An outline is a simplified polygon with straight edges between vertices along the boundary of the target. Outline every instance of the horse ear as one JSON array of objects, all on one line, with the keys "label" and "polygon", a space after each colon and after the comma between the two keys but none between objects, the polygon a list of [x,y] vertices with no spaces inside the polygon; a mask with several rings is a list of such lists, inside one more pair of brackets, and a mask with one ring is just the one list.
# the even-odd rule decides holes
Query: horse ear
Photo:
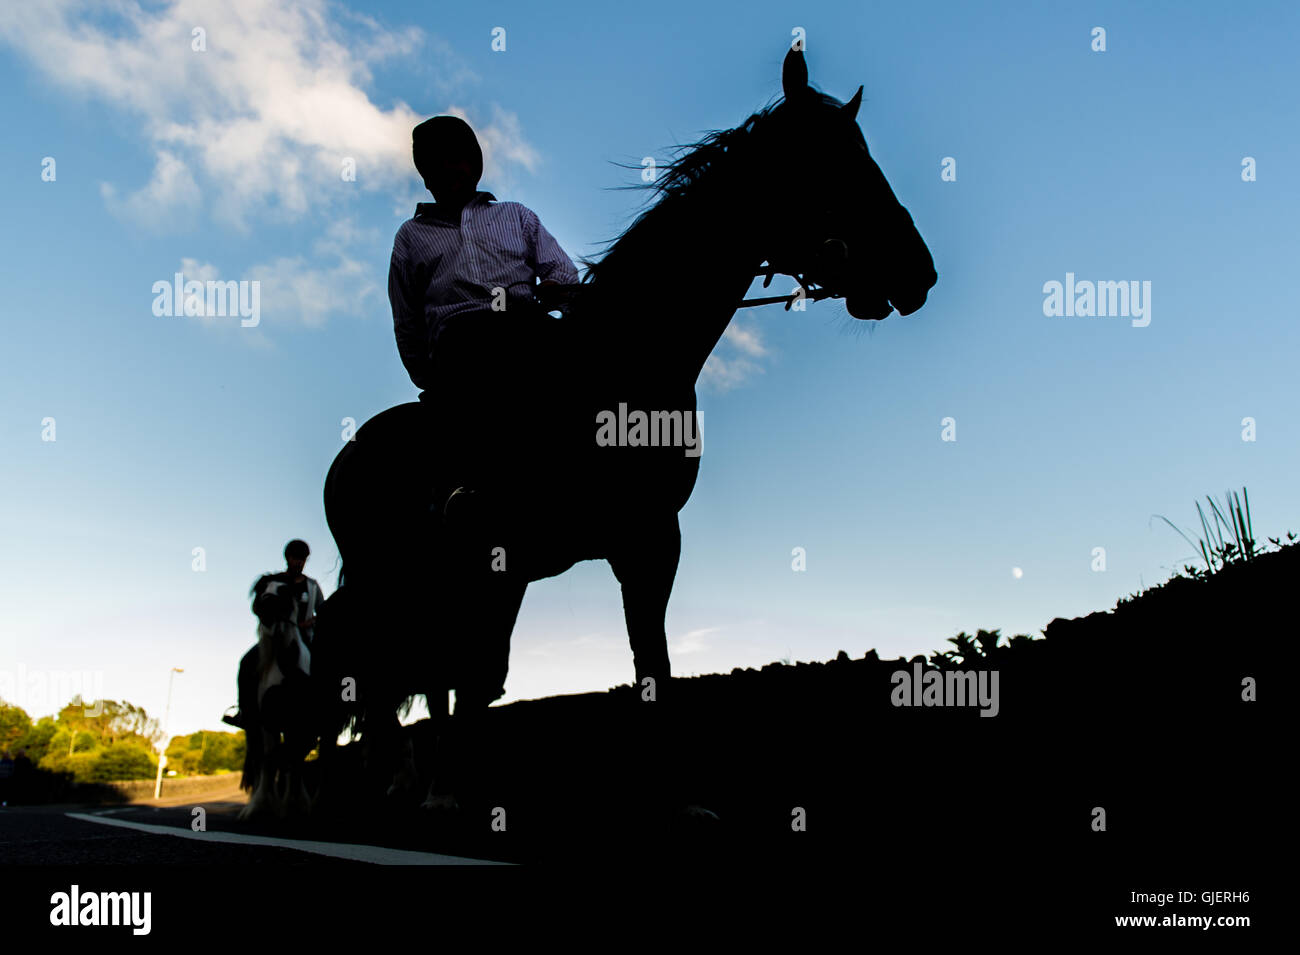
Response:
[{"label": "horse ear", "polygon": [[792,49],[788,51],[783,63],[782,78],[784,96],[787,101],[795,100],[808,89],[808,72],[806,63],[802,50]]},{"label": "horse ear", "polygon": [[855,121],[862,100],[863,88],[861,85],[852,99],[842,107],[842,113],[851,121]]}]

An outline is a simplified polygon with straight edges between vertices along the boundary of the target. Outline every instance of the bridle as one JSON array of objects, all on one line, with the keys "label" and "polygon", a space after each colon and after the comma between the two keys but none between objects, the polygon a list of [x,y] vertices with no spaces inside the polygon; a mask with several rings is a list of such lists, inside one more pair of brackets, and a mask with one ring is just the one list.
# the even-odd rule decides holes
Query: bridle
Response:
[{"label": "bridle", "polygon": [[755,276],[764,276],[763,288],[769,287],[773,277],[777,273],[789,275],[797,280],[800,288],[790,295],[742,299],[737,308],[754,307],[783,303],[786,311],[790,310],[794,302],[801,298],[806,301],[817,301],[828,298],[842,298],[843,294],[834,292],[824,287],[816,287],[803,275],[770,267],[756,271]]},{"label": "bridle", "polygon": [[[757,271],[754,276],[764,276],[763,288],[769,287],[775,274],[790,275],[799,283],[799,288],[791,295],[743,299],[737,307],[741,308],[783,303],[787,312],[796,300],[817,301],[828,298],[844,298],[843,292],[836,292],[825,286],[819,287],[807,278],[808,269],[780,265],[769,257],[768,263]],[[841,239],[827,239],[822,243],[820,251],[824,266],[832,269],[847,262],[848,254],[847,244]]]},{"label": "bridle", "polygon": [[[796,279],[800,286],[794,293],[787,295],[744,299],[738,304],[737,308],[754,307],[783,303],[788,312],[796,300],[817,301],[829,298],[843,298],[845,293],[834,291],[828,287],[818,285],[807,277],[809,269],[775,263],[769,258],[767,264],[754,273],[754,277],[764,276],[763,288],[769,287],[775,274],[787,275]],[[833,269],[837,265],[847,261],[847,244],[838,239],[827,239],[822,244],[822,267]],[[564,301],[567,307],[584,289],[583,283],[554,285],[549,294]],[[552,304],[549,308],[538,299],[537,303],[545,310],[561,310],[560,304]]]}]

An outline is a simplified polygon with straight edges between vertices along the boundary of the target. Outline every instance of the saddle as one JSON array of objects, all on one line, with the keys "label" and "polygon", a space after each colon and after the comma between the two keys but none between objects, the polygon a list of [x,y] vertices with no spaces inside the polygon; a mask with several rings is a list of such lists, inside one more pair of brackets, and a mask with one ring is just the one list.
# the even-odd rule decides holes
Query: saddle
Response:
[{"label": "saddle", "polygon": [[[577,411],[574,389],[581,363],[569,322],[549,317],[540,306],[517,326],[485,312],[483,329],[457,329],[470,340],[457,346],[456,356],[435,367],[436,384],[419,395],[429,447],[435,485],[450,492],[457,486],[499,490],[517,489],[521,484],[551,493],[567,482],[555,475],[561,465],[590,445],[591,431],[585,426],[586,415]],[[492,341],[485,329],[522,337],[499,351],[492,351]],[[472,323],[480,316],[468,315],[465,323]]]}]

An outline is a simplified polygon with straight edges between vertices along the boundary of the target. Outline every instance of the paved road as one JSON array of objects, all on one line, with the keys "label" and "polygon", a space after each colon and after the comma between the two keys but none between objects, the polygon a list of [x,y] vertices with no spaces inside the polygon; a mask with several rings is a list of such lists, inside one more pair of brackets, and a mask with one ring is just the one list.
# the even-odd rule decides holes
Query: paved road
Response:
[{"label": "paved road", "polygon": [[383,846],[360,845],[326,837],[316,831],[291,835],[282,827],[242,823],[235,817],[243,802],[202,800],[205,831],[193,830],[193,801],[168,806],[136,805],[112,808],[72,806],[0,808],[0,862],[11,864],[73,865],[124,864],[232,864],[347,865],[384,864],[412,865],[475,864],[481,861],[447,854],[402,849],[391,837]]},{"label": "paved road", "polygon": [[[8,902],[3,934],[5,943],[28,937],[67,945],[72,934],[81,936],[75,944],[136,939],[137,932],[168,942],[194,941],[197,914],[214,905],[227,926],[247,925],[249,903],[262,906],[267,938],[317,938],[337,944],[352,934],[370,943],[386,935],[386,918],[371,913],[424,912],[431,892],[442,902],[441,917],[468,911],[450,900],[455,893],[479,893],[478,884],[461,880],[462,868],[500,865],[487,860],[404,847],[401,843],[429,842],[430,832],[403,819],[400,825],[370,826],[371,842],[346,841],[343,833],[325,828],[240,822],[236,816],[247,800],[242,793],[229,800],[206,799],[201,803],[205,831],[194,831],[194,804],[173,798],[170,805],[0,807],[0,888]],[[57,921],[60,896],[79,899],[78,906],[97,893],[138,896],[145,921],[102,925],[84,921],[72,926]]]}]

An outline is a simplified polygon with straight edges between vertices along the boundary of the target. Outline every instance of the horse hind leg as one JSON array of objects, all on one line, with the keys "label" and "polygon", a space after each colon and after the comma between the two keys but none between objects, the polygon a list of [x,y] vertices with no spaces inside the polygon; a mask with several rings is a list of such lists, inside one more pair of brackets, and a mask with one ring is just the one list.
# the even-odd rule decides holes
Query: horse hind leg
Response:
[{"label": "horse hind leg", "polygon": [[397,751],[397,764],[390,784],[385,795],[391,798],[400,797],[411,792],[417,786],[419,775],[415,760],[413,741],[409,733],[403,728]]},{"label": "horse hind leg", "polygon": [[434,776],[421,808],[434,813],[457,812],[461,809],[460,798],[479,781],[481,774],[477,765],[485,745],[486,735],[484,727],[489,701],[485,697],[474,698],[465,696],[458,689],[456,713],[447,719],[444,730],[439,734],[435,756]]},{"label": "horse hind leg", "polygon": [[458,797],[481,785],[484,775],[483,759],[489,748],[487,717],[489,705],[503,695],[508,669],[510,641],[527,586],[524,579],[494,574],[468,593],[472,595],[464,602],[462,618],[482,621],[478,627],[458,626],[455,632],[470,633],[477,628],[480,638],[471,640],[470,648],[455,663],[456,711],[444,724],[447,730],[439,735],[435,760],[434,778],[421,808],[433,811],[459,809]]},{"label": "horse hind leg", "polygon": [[343,811],[352,798],[351,785],[356,778],[354,774],[347,771],[345,753],[337,741],[346,731],[350,739],[354,737],[353,728],[359,728],[362,713],[329,701],[319,728],[319,773],[317,790],[312,799],[311,814],[325,818]]},{"label": "horse hind leg", "polygon": [[363,758],[366,779],[373,780],[391,772],[384,794],[386,798],[393,798],[409,792],[417,777],[414,765],[413,747],[397,716],[395,704],[385,701],[367,703],[363,733]]},{"label": "horse hind leg", "polygon": [[447,713],[447,691],[442,691],[426,695],[431,717],[437,724],[434,735],[435,741],[432,757],[433,776],[430,787],[420,809],[437,813],[460,811],[460,806],[453,791],[452,779],[446,767],[451,716]]}]

